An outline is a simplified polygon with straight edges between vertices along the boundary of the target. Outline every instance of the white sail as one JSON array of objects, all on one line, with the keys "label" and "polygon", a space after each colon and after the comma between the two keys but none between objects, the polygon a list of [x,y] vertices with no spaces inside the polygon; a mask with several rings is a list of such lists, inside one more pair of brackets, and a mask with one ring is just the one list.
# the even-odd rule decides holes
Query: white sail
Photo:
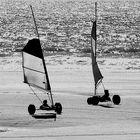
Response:
[{"label": "white sail", "polygon": [[97,44],[96,40],[97,42],[96,35],[96,21],[94,21],[93,24],[91,34],[91,52],[92,64],[92,68],[95,84],[95,89],[96,89],[98,85],[101,81],[103,78],[103,77],[98,66],[96,59],[96,42]]},{"label": "white sail", "polygon": [[24,81],[26,83],[30,85],[31,86],[38,87],[36,88],[41,88],[41,89],[50,91],[51,90],[48,76],[47,72],[43,55],[39,39],[31,39],[33,40],[29,40],[29,41],[25,47],[24,47],[22,51],[23,65]]}]

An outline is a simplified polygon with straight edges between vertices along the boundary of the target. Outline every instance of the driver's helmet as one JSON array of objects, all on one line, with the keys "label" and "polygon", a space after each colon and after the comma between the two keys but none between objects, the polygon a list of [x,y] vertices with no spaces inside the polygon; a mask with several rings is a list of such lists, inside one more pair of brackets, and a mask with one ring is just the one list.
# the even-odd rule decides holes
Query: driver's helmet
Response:
[{"label": "driver's helmet", "polygon": [[47,100],[44,100],[43,103],[44,105],[47,104]]}]

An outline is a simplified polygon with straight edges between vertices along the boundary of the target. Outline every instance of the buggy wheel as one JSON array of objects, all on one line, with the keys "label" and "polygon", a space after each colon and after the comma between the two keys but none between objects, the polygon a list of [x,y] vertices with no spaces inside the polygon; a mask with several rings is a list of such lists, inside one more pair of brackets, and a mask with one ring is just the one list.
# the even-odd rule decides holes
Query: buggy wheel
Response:
[{"label": "buggy wheel", "polygon": [[91,105],[92,103],[92,97],[89,97],[87,100],[88,105]]},{"label": "buggy wheel", "polygon": [[61,114],[62,112],[62,105],[59,103],[55,103],[55,111],[57,114]]},{"label": "buggy wheel", "polygon": [[99,97],[97,96],[93,96],[92,99],[92,104],[94,105],[98,105],[99,101]]},{"label": "buggy wheel", "polygon": [[34,114],[36,110],[35,105],[31,104],[28,106],[28,111],[30,115],[34,115]]},{"label": "buggy wheel", "polygon": [[121,99],[119,95],[114,95],[112,99],[113,103],[116,105],[118,105],[120,103]]}]

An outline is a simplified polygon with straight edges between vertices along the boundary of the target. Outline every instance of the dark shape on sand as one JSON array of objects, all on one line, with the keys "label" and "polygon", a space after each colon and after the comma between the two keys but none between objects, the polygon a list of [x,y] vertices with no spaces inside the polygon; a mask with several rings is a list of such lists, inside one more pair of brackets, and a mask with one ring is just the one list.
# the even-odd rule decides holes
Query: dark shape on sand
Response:
[{"label": "dark shape on sand", "polygon": [[[22,63],[24,79],[24,83],[28,84],[31,89],[42,105],[38,108],[35,107],[35,105],[31,104],[28,106],[28,110],[29,114],[36,118],[38,115],[36,114],[35,113],[36,110],[47,110],[45,111],[52,110],[56,112],[55,114],[54,112],[55,116],[57,112],[57,114],[61,114],[62,112],[62,106],[60,103],[56,103],[54,104],[51,88],[46,66],[42,48],[40,42],[37,26],[34,15],[32,6],[30,5],[31,10],[35,26],[36,31],[38,38],[35,38],[28,41],[28,42],[22,50]],[[47,95],[48,95],[49,101],[50,101],[50,105],[47,104],[47,100],[42,101],[42,100],[35,91],[34,88],[38,89]],[[44,117],[44,115],[41,114],[38,116],[42,117],[40,116]],[[49,115],[50,118],[50,116],[54,117],[51,115]],[[46,117],[46,114],[45,116]]]},{"label": "dark shape on sand", "polygon": [[[95,21],[93,23],[91,33],[91,55],[92,65],[92,69],[94,80],[94,94],[93,96],[88,98],[87,101],[88,104],[91,105],[98,105],[99,102],[106,102],[111,101],[111,98],[109,96],[109,91],[105,89],[104,85],[103,84],[103,77],[98,65],[96,58],[97,41],[97,2],[95,2]],[[104,90],[104,95],[102,96],[97,95],[97,89],[100,84],[101,83],[102,83]],[[119,104],[121,100],[120,101],[120,96],[118,95],[114,95],[112,99],[113,103],[116,105],[118,105]]]}]

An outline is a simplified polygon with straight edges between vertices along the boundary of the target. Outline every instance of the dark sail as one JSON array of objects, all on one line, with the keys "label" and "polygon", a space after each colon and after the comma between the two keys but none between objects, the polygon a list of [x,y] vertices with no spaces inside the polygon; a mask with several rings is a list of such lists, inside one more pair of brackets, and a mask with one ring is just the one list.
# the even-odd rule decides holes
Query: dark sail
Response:
[{"label": "dark sail", "polygon": [[41,88],[41,89],[50,91],[51,89],[48,76],[46,67],[42,50],[41,46],[40,41],[39,39],[31,39],[33,40],[29,40],[25,47],[24,47],[22,51],[23,67],[24,78],[24,82],[30,85],[31,86],[38,87],[36,88]]},{"label": "dark sail", "polygon": [[102,74],[101,74],[100,70],[96,61],[96,40],[97,42],[96,33],[96,21],[94,21],[93,24],[91,34],[91,51],[92,65],[93,74],[95,83],[95,89],[97,87],[100,82],[103,78]]}]

